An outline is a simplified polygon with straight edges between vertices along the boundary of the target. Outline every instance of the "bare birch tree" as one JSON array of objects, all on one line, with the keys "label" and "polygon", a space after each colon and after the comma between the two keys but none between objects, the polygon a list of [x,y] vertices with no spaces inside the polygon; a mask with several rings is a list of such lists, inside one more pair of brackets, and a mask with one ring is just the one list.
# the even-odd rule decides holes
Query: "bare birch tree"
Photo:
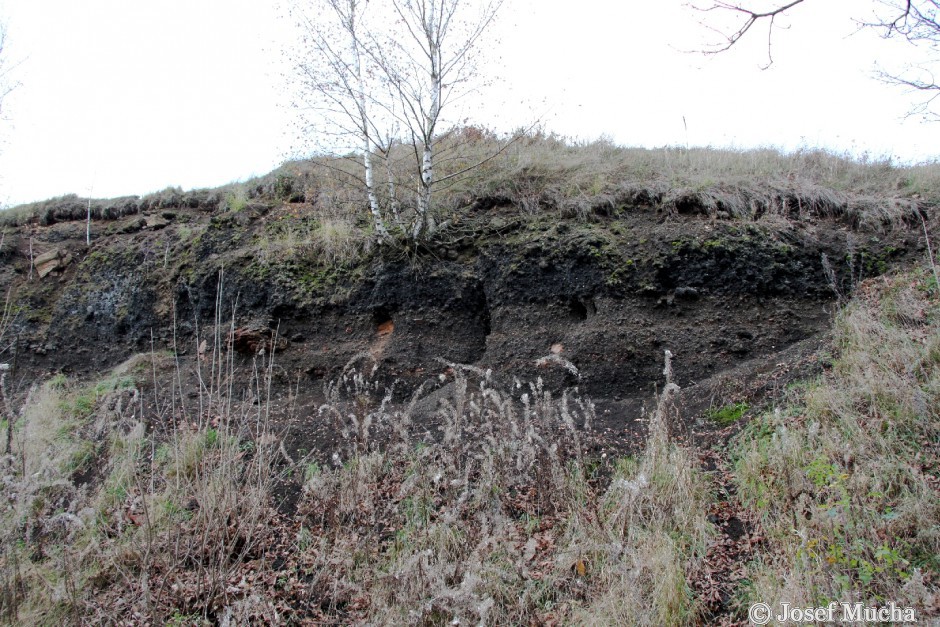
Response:
[{"label": "bare birch tree", "polygon": [[325,120],[332,131],[322,128],[317,131],[354,139],[358,141],[363,170],[363,181],[376,233],[381,241],[389,235],[375,189],[373,154],[377,147],[376,138],[388,136],[377,126],[383,117],[375,111],[371,87],[367,81],[365,63],[374,56],[363,51],[369,37],[365,32],[365,15],[369,0],[319,0],[315,13],[300,12],[311,53],[299,60],[298,67],[306,83],[306,95],[311,98],[310,104]]},{"label": "bare birch tree", "polygon": [[388,235],[375,187],[374,160],[385,161],[388,192],[388,210],[396,224],[401,226],[398,191],[406,186],[397,181],[391,165],[396,146],[405,146],[414,156],[414,220],[406,227],[408,236],[416,240],[436,230],[431,209],[433,188],[439,180],[435,175],[435,145],[446,126],[441,112],[481,83],[477,70],[477,51],[483,34],[494,19],[503,0],[374,0],[371,7],[368,0],[311,0],[319,10],[302,18],[311,54],[298,63],[312,106],[326,124],[316,132],[358,137],[364,172],[363,180],[378,235]]},{"label": "bare birch tree", "polygon": [[442,111],[455,100],[465,94],[468,86],[477,78],[475,53],[482,36],[495,17],[503,0],[487,0],[481,3],[464,0],[390,0],[398,20],[395,28],[402,36],[388,38],[383,45],[376,47],[377,61],[401,105],[402,121],[409,134],[414,155],[418,186],[416,198],[416,216],[410,235],[416,239],[434,230],[435,226],[431,212],[432,191],[435,184],[435,141],[441,131]]}]

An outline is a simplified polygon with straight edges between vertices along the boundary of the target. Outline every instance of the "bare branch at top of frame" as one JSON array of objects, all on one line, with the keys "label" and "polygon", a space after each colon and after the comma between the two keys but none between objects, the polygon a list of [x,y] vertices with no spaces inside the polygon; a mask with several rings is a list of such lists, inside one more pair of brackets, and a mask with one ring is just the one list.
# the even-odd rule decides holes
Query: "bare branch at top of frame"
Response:
[{"label": "bare branch at top of frame", "polygon": [[776,18],[805,1],[806,0],[791,0],[790,2],[765,10],[759,11],[740,4],[718,1],[706,7],[691,5],[694,9],[705,13],[716,11],[724,11],[739,15],[742,20],[734,31],[729,32],[706,23],[702,23],[706,28],[719,34],[724,41],[711,48],[701,51],[707,54],[712,55],[724,52],[732,48],[757,24],[762,21],[767,21],[767,55],[768,61],[761,69],[765,69],[773,65],[772,48],[772,40]]}]

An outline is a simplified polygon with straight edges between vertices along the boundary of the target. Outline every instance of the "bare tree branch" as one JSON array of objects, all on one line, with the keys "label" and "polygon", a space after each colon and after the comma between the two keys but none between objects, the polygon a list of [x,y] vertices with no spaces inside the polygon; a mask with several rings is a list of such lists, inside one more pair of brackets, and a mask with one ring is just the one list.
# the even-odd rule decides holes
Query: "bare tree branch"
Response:
[{"label": "bare tree branch", "polygon": [[8,39],[7,28],[5,24],[0,23],[0,119],[4,119],[3,116],[4,113],[3,104],[7,97],[19,84],[13,77],[13,72],[19,63],[11,63],[7,49]]},{"label": "bare tree branch", "polygon": [[765,19],[768,23],[767,34],[767,52],[768,62],[762,69],[768,68],[773,63],[772,52],[772,39],[776,18],[806,0],[792,0],[787,3],[767,10],[759,11],[753,10],[741,5],[720,1],[704,8],[692,5],[695,9],[705,13],[715,11],[727,11],[738,14],[744,18],[735,31],[729,33],[705,23],[706,28],[720,34],[725,41],[712,48],[702,51],[706,54],[718,54],[729,50],[734,46],[759,22]]},{"label": "bare tree branch", "polygon": [[940,20],[940,3],[936,0],[885,0],[881,3],[891,12],[888,17],[871,20],[858,20],[860,27],[875,30],[884,39],[903,39],[915,49],[924,49],[928,57],[917,63],[909,64],[901,70],[890,71],[879,69],[875,72],[877,78],[882,82],[905,89],[913,93],[928,94],[915,100],[906,116],[922,116],[926,119],[940,119],[937,113],[932,111],[933,104],[940,95],[940,85],[935,78],[935,72],[931,67],[940,61]]},{"label": "bare tree branch", "polygon": [[[940,103],[940,85],[934,77],[938,72],[933,67],[940,62],[940,0],[878,0],[882,10],[875,13],[873,17],[854,19],[860,29],[871,29],[885,39],[901,39],[911,45],[912,49],[923,53],[924,57],[899,70],[876,70],[875,75],[881,81],[926,96],[914,103],[907,115],[921,115],[929,119],[940,119],[932,110],[935,103]],[[716,11],[740,15],[743,21],[730,33],[713,25],[702,22],[705,27],[721,35],[722,43],[702,52],[708,54],[715,54],[727,51],[740,41],[761,20],[767,21],[767,68],[773,61],[771,45],[776,18],[806,0],[795,0],[762,10],[748,8],[756,4],[753,0],[749,3],[735,3],[717,1],[706,7],[693,7],[704,13]]]}]

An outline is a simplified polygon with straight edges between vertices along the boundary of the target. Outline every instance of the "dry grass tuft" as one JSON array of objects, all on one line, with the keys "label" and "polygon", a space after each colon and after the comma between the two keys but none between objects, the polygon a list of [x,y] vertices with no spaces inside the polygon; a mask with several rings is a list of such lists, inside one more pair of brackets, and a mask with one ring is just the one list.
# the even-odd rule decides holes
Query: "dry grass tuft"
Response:
[{"label": "dry grass tuft", "polygon": [[[204,619],[268,611],[264,593],[245,582],[246,565],[257,559],[271,541],[278,440],[270,435],[264,402],[237,402],[220,368],[225,362],[213,363],[213,373],[198,374],[204,394],[190,407],[178,389],[167,407],[175,410],[150,429],[144,424],[141,382],[148,376],[147,356],[118,367],[107,379],[82,387],[58,377],[32,390],[14,427],[14,454],[3,459],[4,500],[0,536],[0,616],[11,624],[50,624],[98,622],[135,616],[150,623]],[[251,379],[257,385],[247,392],[263,399],[271,364],[263,364]]]},{"label": "dry grass tuft", "polygon": [[622,460],[610,485],[600,499],[597,523],[577,509],[568,532],[570,555],[586,559],[595,572],[590,583],[596,591],[588,604],[573,615],[575,623],[670,625],[694,623],[701,610],[688,582],[691,573],[698,569],[714,529],[704,516],[712,499],[710,483],[698,469],[697,458],[692,452],[675,444],[668,434],[677,417],[673,399],[679,388],[671,380],[671,354],[666,351],[666,385],[650,417],[648,441],[638,459]]},{"label": "dry grass tuft", "polygon": [[309,264],[332,268],[341,267],[360,259],[369,247],[368,235],[349,214],[315,211],[300,219],[288,217],[269,223],[262,234],[256,239],[254,248],[259,262],[267,268],[288,262]]},{"label": "dry grass tuft", "polygon": [[[332,470],[314,466],[307,475],[303,510],[307,516],[298,546],[305,571],[315,573],[308,593],[325,620],[434,624],[454,621],[487,624],[516,624],[537,621],[673,624],[693,622],[698,610],[685,576],[689,567],[700,558],[711,532],[705,514],[709,491],[689,452],[671,443],[667,430],[675,387],[670,381],[652,417],[650,441],[640,459],[620,461],[611,482],[596,474],[597,461],[584,458],[582,440],[590,435],[593,406],[570,391],[555,399],[537,382],[526,386],[516,381],[507,392],[499,388],[486,370],[446,363],[453,377],[439,406],[440,440],[415,443],[408,432],[411,408],[390,409],[389,395],[369,379],[373,372],[364,356],[348,365],[341,379],[327,386],[328,402],[322,410],[348,438],[347,450],[336,453]],[[373,446],[383,429],[395,444],[382,450]]]}]

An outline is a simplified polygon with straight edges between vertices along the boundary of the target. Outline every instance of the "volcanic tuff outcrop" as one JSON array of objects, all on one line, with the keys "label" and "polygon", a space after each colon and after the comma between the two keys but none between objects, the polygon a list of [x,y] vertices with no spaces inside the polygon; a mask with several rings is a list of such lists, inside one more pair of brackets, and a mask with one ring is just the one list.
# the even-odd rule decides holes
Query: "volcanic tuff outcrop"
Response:
[{"label": "volcanic tuff outcrop", "polygon": [[275,350],[279,376],[274,385],[296,389],[302,406],[314,407],[323,385],[354,355],[369,351],[402,397],[421,382],[446,369],[444,362],[471,364],[522,380],[540,377],[551,387],[577,386],[604,406],[611,425],[632,421],[661,378],[663,350],[674,353],[678,383],[685,387],[736,371],[743,364],[765,369],[779,362],[779,354],[827,329],[837,293],[848,294],[857,281],[885,271],[893,263],[921,253],[922,239],[912,225],[858,226],[837,216],[805,215],[796,220],[777,216],[745,221],[693,211],[681,213],[641,202],[589,217],[526,213],[500,202],[474,204],[429,242],[417,247],[401,242],[365,246],[345,258],[327,259],[327,252],[306,237],[318,224],[317,208],[303,203],[270,201],[228,212],[188,206],[159,207],[92,223],[92,246],[85,246],[85,223],[71,220],[9,228],[2,247],[1,285],[10,293],[17,344],[16,366],[19,385],[54,370],[82,376],[111,367],[136,352],[174,350],[184,361],[204,357],[208,328],[216,319],[233,326],[237,360],[247,365],[258,352]]}]

